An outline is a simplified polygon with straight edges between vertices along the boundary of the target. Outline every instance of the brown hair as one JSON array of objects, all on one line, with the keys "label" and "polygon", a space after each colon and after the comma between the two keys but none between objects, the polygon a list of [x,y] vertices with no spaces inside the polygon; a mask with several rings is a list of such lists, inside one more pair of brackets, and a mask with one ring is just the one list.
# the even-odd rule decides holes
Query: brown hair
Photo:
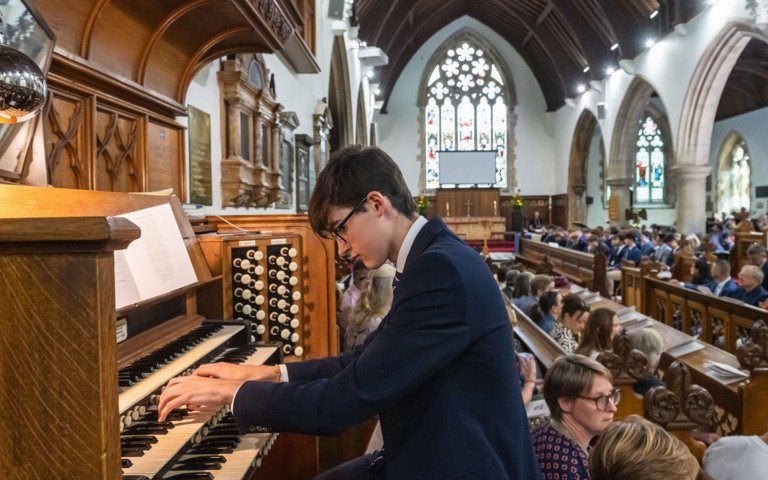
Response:
[{"label": "brown hair", "polygon": [[601,352],[612,349],[611,340],[611,334],[613,327],[613,319],[615,312],[607,308],[601,307],[591,312],[589,316],[581,342],[575,353],[589,356],[592,351],[596,351]]},{"label": "brown hair", "polygon": [[386,196],[397,211],[409,217],[416,213],[416,205],[399,168],[392,158],[382,150],[376,147],[363,147],[359,145],[352,145],[341,149],[332,154],[328,163],[319,174],[315,187],[309,202],[308,213],[310,224],[315,232],[322,235],[327,235],[329,230],[327,222],[329,210],[334,207],[355,207],[370,191],[377,191]]},{"label": "brown hair", "polygon": [[623,420],[609,425],[601,434],[589,457],[591,475],[593,480],[666,480],[672,478],[679,480],[694,480],[699,473],[699,464],[688,448],[678,439],[661,427],[637,415],[630,415]]},{"label": "brown hair", "polygon": [[594,360],[584,356],[575,354],[558,357],[546,372],[543,385],[543,395],[551,413],[551,417],[558,421],[562,421],[563,413],[558,402],[558,398],[574,399],[580,395],[584,395],[592,386],[595,376],[599,375],[604,377],[613,383],[612,375],[606,367]]}]

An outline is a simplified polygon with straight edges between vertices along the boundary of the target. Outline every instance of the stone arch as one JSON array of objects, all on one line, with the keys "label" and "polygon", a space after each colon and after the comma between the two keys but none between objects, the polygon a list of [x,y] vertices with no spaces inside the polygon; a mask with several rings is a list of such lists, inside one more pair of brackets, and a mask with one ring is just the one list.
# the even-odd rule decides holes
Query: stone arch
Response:
[{"label": "stone arch", "polygon": [[419,191],[423,191],[426,180],[426,148],[424,119],[424,112],[427,102],[427,87],[432,68],[442,57],[447,49],[460,42],[468,40],[482,48],[486,54],[498,68],[505,82],[507,101],[507,187],[501,193],[511,194],[517,191],[516,165],[516,143],[515,130],[517,119],[515,111],[516,102],[516,92],[511,72],[507,63],[496,47],[476,31],[468,27],[464,27],[453,34],[435,49],[427,63],[420,80],[417,101],[419,116],[418,159],[420,163]]},{"label": "stone arch", "polygon": [[[658,91],[648,80],[641,76],[635,76],[627,89],[616,117],[606,171],[605,183],[611,187],[611,196],[616,197],[618,212],[624,212],[630,206],[632,193],[629,188],[635,184],[634,165],[637,143],[638,121],[647,112],[652,112],[662,130],[668,133],[665,144],[665,182],[664,203],[651,203],[644,206],[667,208],[674,203],[674,191],[671,180],[672,176],[672,170],[675,166],[674,155],[675,151],[667,113],[656,106],[650,100],[655,91],[658,95]],[[624,215],[619,213],[619,221],[613,223],[624,224]],[[663,99],[659,96],[659,102],[664,105]]]},{"label": "stone arch", "polygon": [[334,37],[332,49],[329,82],[328,106],[330,110],[334,127],[330,133],[330,140],[331,152],[345,146],[354,143],[353,121],[349,66],[344,37],[339,35]]},{"label": "stone arch", "polygon": [[368,122],[367,120],[365,98],[363,84],[361,81],[358,91],[356,114],[356,129],[355,142],[360,145],[369,145],[368,132]]},{"label": "stone arch", "polygon": [[[570,151],[568,175],[568,226],[572,226],[574,222],[586,223],[587,212],[586,197],[587,175],[587,167],[589,152],[598,122],[594,114],[586,108],[580,116],[576,124]],[[602,135],[600,139],[601,151],[604,151]]]},{"label": "stone arch", "polygon": [[711,170],[709,163],[713,128],[717,110],[724,88],[735,65],[748,43],[754,39],[768,44],[768,37],[765,32],[753,25],[740,21],[734,21],[727,24],[705,49],[695,69],[683,102],[677,140],[677,156],[674,169],[677,182],[687,186],[678,192],[678,229],[689,232],[703,232],[706,221],[706,209],[701,208],[701,200],[706,194],[705,181]]}]

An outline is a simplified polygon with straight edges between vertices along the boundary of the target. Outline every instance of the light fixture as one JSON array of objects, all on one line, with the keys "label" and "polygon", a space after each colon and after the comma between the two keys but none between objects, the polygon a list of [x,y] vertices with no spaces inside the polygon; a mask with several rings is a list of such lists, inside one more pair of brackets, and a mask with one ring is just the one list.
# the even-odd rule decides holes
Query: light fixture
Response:
[{"label": "light fixture", "polygon": [[377,88],[374,90],[374,94],[378,96],[379,94],[380,96],[381,92],[380,88]]},{"label": "light fixture", "polygon": [[611,66],[610,66],[606,68],[606,75],[610,76],[611,75],[615,72],[615,68]]},{"label": "light fixture", "polygon": [[590,67],[588,65],[583,68],[583,73],[587,73],[590,69]]},{"label": "light fixture", "polygon": [[650,48],[654,46],[655,44],[655,40],[648,38],[645,42],[645,46],[648,48]]},{"label": "light fixture", "polygon": [[610,48],[611,51],[614,51],[619,48],[619,43],[614,43]]},{"label": "light fixture", "polygon": [[368,77],[366,78],[372,79],[374,78],[374,74],[373,70],[369,70],[366,75]]},{"label": "light fixture", "polygon": [[658,14],[659,12],[658,10],[654,10],[650,15],[649,18],[651,19],[655,18]]},{"label": "light fixture", "polygon": [[39,66],[28,56],[22,52],[5,44],[5,37],[3,33],[2,17],[0,17],[0,123],[13,124],[25,121],[35,116],[45,100],[47,91],[45,77]]},{"label": "light fixture", "polygon": [[578,85],[577,86],[577,90],[579,93],[583,93],[587,90],[586,89],[585,85],[581,84],[580,84]]}]

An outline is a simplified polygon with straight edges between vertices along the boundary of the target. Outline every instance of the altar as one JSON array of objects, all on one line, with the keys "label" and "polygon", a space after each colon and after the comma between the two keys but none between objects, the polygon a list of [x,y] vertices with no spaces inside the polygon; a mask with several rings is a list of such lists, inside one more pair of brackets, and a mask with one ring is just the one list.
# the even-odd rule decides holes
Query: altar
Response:
[{"label": "altar", "polygon": [[461,238],[465,240],[479,240],[504,239],[505,227],[505,218],[500,216],[494,216],[490,217],[448,217],[442,218],[449,228]]}]

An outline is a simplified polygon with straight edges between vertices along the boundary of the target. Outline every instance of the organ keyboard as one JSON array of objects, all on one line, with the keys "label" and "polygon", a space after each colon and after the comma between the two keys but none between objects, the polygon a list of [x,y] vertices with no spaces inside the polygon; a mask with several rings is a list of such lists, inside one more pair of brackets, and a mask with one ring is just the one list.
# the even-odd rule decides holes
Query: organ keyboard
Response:
[{"label": "organ keyboard", "polygon": [[[242,361],[233,362],[254,365],[261,365],[276,357],[278,349],[274,346],[254,346],[235,348],[226,347],[222,352],[219,347],[241,330],[242,326],[224,325],[197,345],[120,395],[121,405],[132,405],[120,413],[125,418],[136,418],[142,427],[157,428],[156,432],[149,432],[151,436],[157,439],[156,443],[146,442],[139,456],[127,457],[132,465],[122,470],[127,475],[143,475],[149,478],[163,478],[165,472],[173,469],[177,462],[210,456],[210,452],[194,454],[187,451],[204,444],[206,439],[223,438],[214,434],[213,429],[222,425],[221,420],[228,410],[228,405],[215,412],[180,412],[172,418],[166,427],[156,423],[156,408],[150,405],[144,409],[136,404],[142,401],[152,403],[153,395],[172,377],[184,371],[188,373],[199,364],[217,361],[231,361],[233,356],[239,355]],[[257,436],[251,434],[239,436],[232,422],[231,427],[225,431],[225,439],[233,443],[233,451],[218,454],[225,461],[213,463],[220,467],[227,464],[224,476],[217,474],[209,478],[242,479],[255,466],[264,448],[273,441],[273,434],[264,434]],[[121,439],[129,441],[137,436],[146,437],[147,432],[131,430],[136,423],[132,419],[122,428]],[[141,399],[134,399],[138,391],[142,392]],[[251,452],[250,461],[244,458]],[[243,356],[243,349],[251,350]],[[138,410],[146,413],[133,414]],[[191,473],[185,470],[187,476]]]}]

